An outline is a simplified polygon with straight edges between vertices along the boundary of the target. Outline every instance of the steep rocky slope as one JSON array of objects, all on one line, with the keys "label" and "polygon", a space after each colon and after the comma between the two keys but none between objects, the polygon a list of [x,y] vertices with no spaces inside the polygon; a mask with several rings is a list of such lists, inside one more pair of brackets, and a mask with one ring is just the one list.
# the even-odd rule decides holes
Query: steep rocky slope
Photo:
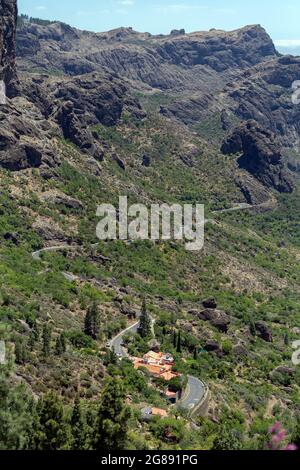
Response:
[{"label": "steep rocky slope", "polygon": [[16,38],[16,29],[17,7],[16,2],[11,0],[1,0],[0,5],[0,80],[3,80],[6,86],[6,90],[7,96],[11,97],[16,95],[18,87],[15,62]]},{"label": "steep rocky slope", "polygon": [[[206,128],[218,127],[210,143],[218,148],[239,123],[251,119],[267,130],[277,134],[280,150],[285,155],[297,152],[299,141],[299,108],[293,105],[291,99],[291,84],[300,74],[300,58],[280,57],[265,30],[256,25],[229,32],[215,30],[187,34],[183,31],[175,31],[167,36],[153,36],[148,33],[139,33],[129,28],[122,28],[105,33],[92,33],[75,29],[61,23],[54,23],[47,26],[32,24],[20,25],[18,36],[18,59],[20,70],[29,71],[49,71],[53,74],[65,74],[73,76],[106,70],[127,82],[127,87],[149,97],[154,94],[161,94],[161,106],[157,108],[163,116],[173,119],[188,126],[206,140],[211,137]],[[290,156],[289,169],[297,169],[297,158]],[[94,147],[93,138],[84,136],[83,140],[91,141],[88,145]],[[282,164],[287,164],[284,158]]]},{"label": "steep rocky slope", "polygon": [[[285,164],[290,150],[296,168],[299,108],[291,106],[288,83],[297,75],[299,59],[278,57],[270,38],[260,26],[248,27],[229,33],[217,31],[187,35],[182,31],[155,37],[125,29],[98,34],[80,31],[59,23],[46,26],[27,24],[19,29],[18,47],[21,93],[0,106],[0,276],[0,316],[3,327],[0,333],[17,363],[9,381],[24,384],[37,399],[52,389],[63,398],[68,416],[75,397],[80,395],[85,411],[99,399],[105,375],[120,375],[127,389],[128,402],[135,411],[130,430],[131,448],[213,448],[217,435],[231,427],[244,448],[259,448],[269,423],[280,420],[290,430],[299,409],[300,372],[291,367],[292,341],[299,338],[300,241],[299,236],[299,184]],[[159,406],[173,412],[161,395],[166,386],[112,357],[105,347],[112,336],[127,327],[140,310],[144,296],[155,323],[155,335],[163,350],[173,352],[178,370],[204,380],[212,390],[207,421],[199,420],[197,429],[191,429],[184,415],[175,420],[175,426],[183,424],[184,432],[169,439],[174,422],[168,422],[167,436],[160,437],[139,418],[140,403]],[[129,195],[130,202],[206,203],[205,249],[198,253],[189,253],[179,241],[99,241],[96,237],[97,207],[101,202],[117,204],[119,195]],[[82,332],[87,308],[96,301],[100,314],[100,332],[95,340]],[[140,356],[149,349],[148,341],[133,337],[129,345],[132,354]],[[174,335],[181,331],[181,354],[174,345]],[[45,332],[50,332],[49,354],[45,354]],[[14,46],[7,61],[14,71]],[[65,351],[56,348],[64,334]],[[244,201],[256,205],[249,208]]]},{"label": "steep rocky slope", "polygon": [[186,91],[190,89],[199,89],[208,85],[205,81],[211,79],[211,84],[222,82],[222,75],[231,75],[235,69],[249,67],[277,54],[271,39],[260,26],[247,27],[230,33],[215,30],[208,32],[162,36],[152,36],[146,33],[139,33],[130,29],[123,29],[97,34],[79,31],[61,23],[55,23],[45,27],[33,24],[22,26],[19,31],[17,48],[21,70],[31,69],[61,72],[73,75],[102,70],[104,66],[125,78],[164,90],[180,89]]}]

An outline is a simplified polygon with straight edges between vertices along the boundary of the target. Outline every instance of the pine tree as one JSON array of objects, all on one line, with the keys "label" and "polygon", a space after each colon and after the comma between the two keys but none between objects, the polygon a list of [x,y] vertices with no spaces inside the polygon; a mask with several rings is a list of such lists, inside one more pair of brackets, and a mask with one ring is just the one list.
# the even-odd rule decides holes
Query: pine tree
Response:
[{"label": "pine tree", "polygon": [[193,356],[194,360],[197,360],[198,358],[198,349],[195,345]]},{"label": "pine tree", "polygon": [[292,434],[291,442],[297,446],[298,450],[300,450],[300,414],[296,415],[295,424],[294,430]]},{"label": "pine tree", "polygon": [[85,446],[85,428],[81,410],[80,401],[78,397],[76,397],[72,413],[71,420],[72,447],[72,450],[84,450]]},{"label": "pine tree", "polygon": [[45,396],[39,401],[37,411],[38,415],[37,424],[32,441],[32,447],[36,450],[54,450],[67,449],[69,445],[69,436],[67,423],[64,414],[63,404],[60,398],[51,391],[49,394]]},{"label": "pine tree", "polygon": [[256,335],[256,328],[255,323],[253,319],[250,319],[250,331],[251,335],[255,337]]},{"label": "pine tree", "polygon": [[288,345],[289,347],[290,341],[289,333],[287,331],[284,337],[284,343],[287,347]]},{"label": "pine tree", "polygon": [[94,302],[88,309],[85,317],[84,326],[84,333],[89,336],[96,340],[98,337],[100,329],[100,319],[98,307],[96,303]]},{"label": "pine tree", "polygon": [[15,360],[16,364],[22,365],[25,364],[25,363],[27,359],[27,344],[23,341],[20,339],[18,339],[15,344]]},{"label": "pine tree", "polygon": [[46,358],[47,357],[50,355],[51,351],[51,333],[52,335],[51,329],[48,325],[44,325],[43,330],[43,336],[42,334],[43,342],[43,354]]},{"label": "pine tree", "polygon": [[28,347],[32,352],[33,350],[35,345],[39,339],[39,332],[38,327],[36,321],[34,321],[31,326],[31,331],[28,342]]},{"label": "pine tree", "polygon": [[35,407],[35,403],[33,398],[24,384],[13,386],[11,378],[12,366],[11,358],[9,356],[7,365],[1,365],[0,382],[0,450],[26,450],[29,448],[30,436],[33,425],[33,419]]},{"label": "pine tree", "polygon": [[29,350],[33,351],[36,343],[38,339],[38,338],[35,331],[32,331],[30,334],[28,342],[28,346]]},{"label": "pine tree", "polygon": [[96,437],[95,442],[95,449],[109,451],[113,450],[116,451],[125,449],[127,436],[128,422],[130,415],[130,410],[125,404],[125,393],[123,385],[119,379],[109,378],[105,386],[102,396],[98,412],[98,416],[96,422],[96,428],[95,433]]},{"label": "pine tree", "polygon": [[181,334],[179,330],[177,341],[177,345],[176,349],[177,353],[181,353]]},{"label": "pine tree", "polygon": [[61,338],[59,335],[56,340],[55,350],[55,354],[59,356],[63,353],[63,351],[61,342]]},{"label": "pine tree", "polygon": [[60,337],[62,352],[65,353],[67,349],[66,342],[66,338],[65,333],[62,333],[60,336]]},{"label": "pine tree", "polygon": [[143,338],[150,336],[151,332],[151,320],[147,310],[146,301],[144,297],[143,301],[141,314],[139,327],[138,330],[139,335]]},{"label": "pine tree", "polygon": [[57,356],[62,355],[65,351],[66,353],[66,346],[65,337],[63,333],[57,337],[56,341],[55,352]]}]

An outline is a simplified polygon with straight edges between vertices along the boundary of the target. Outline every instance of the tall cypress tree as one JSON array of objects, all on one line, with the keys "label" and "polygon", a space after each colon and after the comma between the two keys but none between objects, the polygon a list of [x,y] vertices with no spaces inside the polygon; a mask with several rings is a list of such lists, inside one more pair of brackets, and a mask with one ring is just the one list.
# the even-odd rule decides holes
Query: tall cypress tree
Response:
[{"label": "tall cypress tree", "polygon": [[84,326],[84,333],[89,336],[93,338],[95,340],[97,339],[100,331],[100,318],[99,313],[98,306],[95,301],[88,309],[85,317]]},{"label": "tall cypress tree", "polygon": [[128,420],[130,416],[130,410],[125,404],[125,391],[122,383],[119,379],[109,378],[106,383],[101,399],[96,422],[95,438],[95,450],[124,450],[126,444],[128,424]]},{"label": "tall cypress tree", "polygon": [[138,330],[139,335],[143,338],[144,338],[148,337],[151,333],[151,320],[147,310],[146,301],[144,297],[143,301],[140,319],[140,322]]},{"label": "tall cypress tree", "polygon": [[59,356],[65,352],[66,352],[66,346],[65,337],[63,333],[57,337],[56,341],[55,350],[55,354]]},{"label": "tall cypress tree", "polygon": [[19,339],[18,338],[15,344],[15,359],[16,363],[21,365],[25,364],[25,363],[27,359],[27,345],[23,340]]},{"label": "tall cypress tree", "polygon": [[177,334],[175,329],[174,328],[173,337],[173,345],[175,349],[177,346]]},{"label": "tall cypress tree", "polygon": [[251,335],[255,337],[256,335],[256,328],[254,320],[251,317],[250,319],[250,331]]},{"label": "tall cypress tree", "polygon": [[42,334],[43,342],[43,353],[45,357],[49,356],[51,352],[51,333],[52,335],[51,329],[48,325],[44,325],[43,330],[43,336]]},{"label": "tall cypress tree", "polygon": [[177,345],[176,349],[177,353],[181,353],[181,334],[179,330],[177,341]]}]

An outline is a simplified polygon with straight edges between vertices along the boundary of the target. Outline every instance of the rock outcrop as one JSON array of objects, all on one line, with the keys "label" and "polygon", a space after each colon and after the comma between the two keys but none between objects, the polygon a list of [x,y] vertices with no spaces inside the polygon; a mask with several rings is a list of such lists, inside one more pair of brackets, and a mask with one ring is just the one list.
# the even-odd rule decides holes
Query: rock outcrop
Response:
[{"label": "rock outcrop", "polygon": [[271,330],[264,322],[260,321],[259,321],[255,323],[256,334],[265,341],[270,343],[273,342],[273,338]]},{"label": "rock outcrop", "polygon": [[269,131],[261,127],[257,122],[250,120],[240,125],[222,144],[221,151],[225,154],[240,154],[238,161],[239,167],[246,170],[255,177],[267,187],[272,188],[280,192],[289,193],[293,191],[293,184],[284,166],[283,159],[279,146],[273,134]]},{"label": "rock outcrop", "polygon": [[17,15],[17,0],[1,0],[0,3],[0,80],[4,81],[6,88],[6,95],[10,98],[15,96],[18,92],[18,84],[15,61],[16,51],[15,46]]},{"label": "rock outcrop", "polygon": [[216,327],[219,331],[226,333],[231,322],[230,317],[223,311],[212,308],[207,308],[198,314],[198,318],[205,321],[209,321],[210,322],[212,326]]},{"label": "rock outcrop", "polygon": [[48,121],[58,124],[64,138],[77,146],[82,152],[87,154],[99,161],[103,160],[104,150],[101,141],[101,135],[91,129],[98,125],[111,126],[116,124],[125,110],[136,119],[144,119],[145,113],[137,100],[131,97],[128,88],[120,80],[108,73],[95,73],[64,79],[52,79],[46,75],[35,77],[33,81],[27,81],[24,85],[24,94],[37,106]]},{"label": "rock outcrop", "polygon": [[203,307],[207,309],[216,309],[217,307],[217,303],[215,299],[211,297],[212,298],[205,299],[202,303]]}]

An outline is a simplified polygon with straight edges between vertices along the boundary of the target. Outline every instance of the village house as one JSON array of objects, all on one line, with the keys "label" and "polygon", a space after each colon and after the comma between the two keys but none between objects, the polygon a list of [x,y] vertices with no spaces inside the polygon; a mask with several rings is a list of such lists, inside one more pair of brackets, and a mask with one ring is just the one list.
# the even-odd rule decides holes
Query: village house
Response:
[{"label": "village house", "polygon": [[169,381],[176,377],[181,376],[176,372],[172,371],[172,366],[174,365],[174,361],[173,357],[169,354],[160,353],[162,352],[157,353],[153,351],[150,351],[141,358],[133,357],[132,360],[135,369],[143,368],[147,369],[149,373],[155,377],[161,378],[167,381]]}]

